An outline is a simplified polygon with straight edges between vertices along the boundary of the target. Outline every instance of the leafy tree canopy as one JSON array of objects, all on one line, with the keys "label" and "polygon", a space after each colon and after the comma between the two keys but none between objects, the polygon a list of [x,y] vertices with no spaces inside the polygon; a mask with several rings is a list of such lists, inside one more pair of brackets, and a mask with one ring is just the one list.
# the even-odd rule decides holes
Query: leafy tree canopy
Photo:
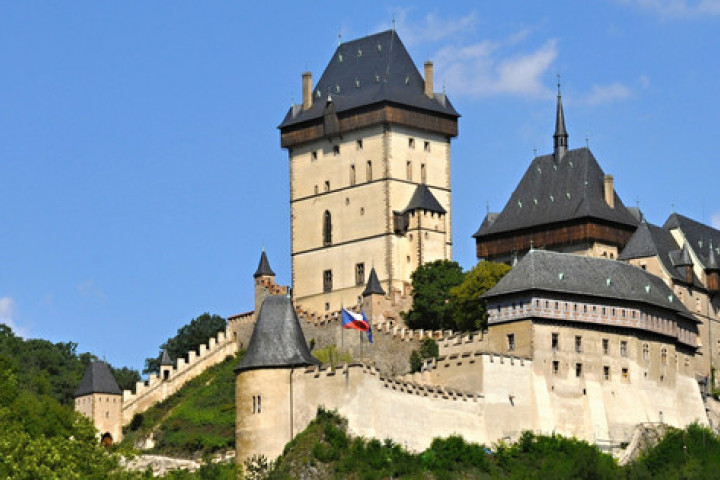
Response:
[{"label": "leafy tree canopy", "polygon": [[442,329],[454,327],[452,319],[449,293],[451,288],[460,284],[463,280],[463,274],[462,269],[458,263],[450,260],[438,260],[419,266],[411,276],[413,291],[413,307],[405,316],[405,320],[410,328],[419,329]]},{"label": "leafy tree canopy", "polygon": [[223,317],[213,314],[205,313],[194,319],[189,323],[178,330],[176,335],[161,345],[159,355],[155,358],[147,358],[145,361],[145,367],[142,373],[158,373],[163,350],[167,349],[169,355],[173,361],[180,357],[187,358],[188,352],[192,350],[197,351],[200,345],[205,344],[219,332],[225,329],[227,321]]},{"label": "leafy tree canopy", "polygon": [[477,264],[474,268],[465,273],[462,283],[452,288],[449,293],[453,320],[457,330],[462,331],[483,330],[486,326],[487,320],[486,301],[480,297],[493,287],[510,271],[510,267],[504,264],[484,261]]}]

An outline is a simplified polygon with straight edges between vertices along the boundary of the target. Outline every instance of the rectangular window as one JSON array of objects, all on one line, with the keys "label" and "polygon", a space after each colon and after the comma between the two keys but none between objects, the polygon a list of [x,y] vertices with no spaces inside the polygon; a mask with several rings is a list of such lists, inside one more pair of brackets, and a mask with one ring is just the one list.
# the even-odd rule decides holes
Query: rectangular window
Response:
[{"label": "rectangular window", "polygon": [[508,350],[511,351],[515,350],[515,338],[514,334],[507,334],[507,340]]},{"label": "rectangular window", "polygon": [[609,339],[605,338],[603,338],[602,341],[602,348],[604,356],[609,354]]},{"label": "rectangular window", "polygon": [[580,336],[575,336],[575,349],[576,353],[581,353],[582,351],[582,337]]},{"label": "rectangular window", "polygon": [[412,165],[411,161],[407,161],[406,164],[406,178],[408,181],[412,181]]},{"label": "rectangular window", "polygon": [[362,150],[363,148],[363,140],[361,139],[357,139],[356,142],[356,146],[357,150]]},{"label": "rectangular window", "polygon": [[356,278],[356,285],[364,285],[365,282],[364,263],[360,263],[356,264],[355,272]]},{"label": "rectangular window", "polygon": [[628,383],[629,383],[629,373],[628,368],[622,368],[622,376],[623,382]]},{"label": "rectangular window", "polygon": [[429,152],[430,152],[430,143],[429,141],[425,141],[424,144],[424,151]]},{"label": "rectangular window", "polygon": [[425,164],[421,164],[421,183],[427,183],[426,172],[426,166]]},{"label": "rectangular window", "polygon": [[326,293],[332,291],[333,285],[332,271],[330,270],[325,270],[323,273],[323,291]]},{"label": "rectangular window", "polygon": [[627,341],[621,341],[620,344],[620,353],[622,357],[627,357]]},{"label": "rectangular window", "polygon": [[581,377],[582,375],[582,363],[576,363],[575,368],[576,372],[576,377]]},{"label": "rectangular window", "polygon": [[312,151],[311,154],[311,158],[313,161],[318,159],[318,155],[317,151]]},{"label": "rectangular window", "polygon": [[333,147],[333,152],[336,156],[340,154],[340,146],[336,145],[334,146]]},{"label": "rectangular window", "polygon": [[555,375],[557,375],[559,371],[559,361],[553,361],[552,364],[552,373]]},{"label": "rectangular window", "polygon": [[330,182],[331,181],[327,180],[324,182],[324,186],[325,192],[329,192],[330,190]]},{"label": "rectangular window", "polygon": [[552,341],[551,346],[553,351],[557,351],[559,348],[559,333],[552,333]]},{"label": "rectangular window", "polygon": [[408,140],[408,144],[409,148],[414,149],[415,147],[415,139],[413,138],[409,138]]},{"label": "rectangular window", "polygon": [[610,380],[610,367],[608,366],[604,366],[603,369],[603,376],[604,380]]}]

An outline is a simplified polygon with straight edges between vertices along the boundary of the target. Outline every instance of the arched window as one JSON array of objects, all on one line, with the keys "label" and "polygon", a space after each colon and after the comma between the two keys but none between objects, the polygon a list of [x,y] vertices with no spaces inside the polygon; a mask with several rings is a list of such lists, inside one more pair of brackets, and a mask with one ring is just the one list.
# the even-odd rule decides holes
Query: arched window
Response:
[{"label": "arched window", "polygon": [[372,168],[372,163],[371,161],[367,161],[366,168],[366,181],[368,182],[372,181],[373,177]]},{"label": "arched window", "polygon": [[323,245],[330,245],[332,242],[332,223],[331,216],[330,212],[326,210],[323,217]]}]

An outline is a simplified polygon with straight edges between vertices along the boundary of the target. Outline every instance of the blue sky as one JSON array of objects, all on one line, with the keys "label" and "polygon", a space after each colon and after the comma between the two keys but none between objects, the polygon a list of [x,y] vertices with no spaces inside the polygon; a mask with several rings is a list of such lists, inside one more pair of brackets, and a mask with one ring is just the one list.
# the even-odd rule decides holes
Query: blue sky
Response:
[{"label": "blue sky", "polygon": [[317,81],[341,38],[348,40],[391,27],[393,17],[400,37],[419,66],[427,59],[435,61],[435,90],[444,88],[461,115],[459,136],[453,143],[452,162],[455,258],[466,270],[475,264],[473,235],[488,207],[495,212],[503,207],[534,154],[551,152],[557,75],[561,74],[570,148],[589,145],[605,171],[614,175],[616,191],[627,205],[640,205],[650,222],[663,223],[672,210],[720,227],[718,162],[720,114],[720,0],[635,0],[527,2],[465,1],[439,2],[252,2],[200,1],[93,2],[0,1],[0,319],[24,336],[79,342],[78,351],[91,351],[114,364],[142,368],[143,358],[157,354],[157,346],[193,317],[207,311],[225,316],[252,309],[252,277],[263,245],[281,284],[289,281],[288,165],[276,128],[292,103],[301,101],[301,72],[311,69]]}]

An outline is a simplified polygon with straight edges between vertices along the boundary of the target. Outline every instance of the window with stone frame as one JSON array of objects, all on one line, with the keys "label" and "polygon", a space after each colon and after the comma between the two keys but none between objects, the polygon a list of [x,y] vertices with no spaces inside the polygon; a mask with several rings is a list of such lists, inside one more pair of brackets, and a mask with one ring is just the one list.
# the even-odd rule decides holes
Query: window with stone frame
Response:
[{"label": "window with stone frame", "polygon": [[605,338],[603,338],[602,341],[602,346],[603,354],[605,355],[609,354],[609,339]]},{"label": "window with stone frame", "polygon": [[355,269],[355,279],[356,285],[364,285],[365,281],[365,276],[364,263],[360,262],[362,263],[357,263]]},{"label": "window with stone frame", "polygon": [[323,273],[323,291],[326,293],[331,292],[333,287],[333,279],[332,270],[325,270]]},{"label": "window with stone frame", "polygon": [[627,341],[621,341],[620,344],[620,355],[623,357],[627,357]]},{"label": "window with stone frame", "polygon": [[330,212],[326,210],[323,216],[323,245],[327,246],[332,243],[332,217]]},{"label": "window with stone frame", "polygon": [[575,336],[575,349],[576,353],[582,353],[582,337],[580,336]]},{"label": "window with stone frame", "polygon": [[603,366],[603,379],[606,380],[610,380],[610,367],[608,366]]},{"label": "window with stone frame", "polygon": [[514,351],[515,349],[515,335],[511,333],[512,334],[507,334],[507,347],[508,351]]},{"label": "window with stone frame", "polygon": [[552,333],[551,343],[551,347],[553,351],[557,351],[559,348],[559,333],[555,332]]}]

